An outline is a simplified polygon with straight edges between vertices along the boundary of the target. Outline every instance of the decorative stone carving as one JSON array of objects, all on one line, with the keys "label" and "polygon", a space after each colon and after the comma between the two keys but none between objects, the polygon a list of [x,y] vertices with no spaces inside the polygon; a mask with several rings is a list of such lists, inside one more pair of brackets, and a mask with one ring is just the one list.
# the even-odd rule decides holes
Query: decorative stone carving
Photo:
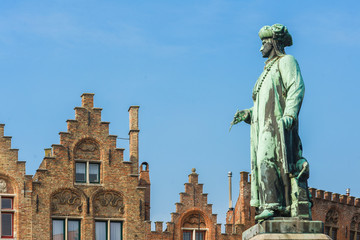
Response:
[{"label": "decorative stone carving", "polygon": [[194,213],[190,215],[184,220],[183,227],[188,228],[205,228],[206,226],[205,221],[203,217],[200,213]]},{"label": "decorative stone carving", "polygon": [[354,215],[351,221],[351,222],[350,226],[351,230],[356,231],[360,231],[360,214],[355,214],[357,215]]},{"label": "decorative stone carving", "polygon": [[94,209],[94,213],[98,215],[113,215],[117,216],[122,215],[125,213],[125,208],[122,195],[120,193],[113,191],[99,191],[95,196],[93,202]]},{"label": "decorative stone carving", "polygon": [[0,179],[0,193],[6,193],[7,191],[7,184],[5,180],[4,179]]},{"label": "decorative stone carving", "polygon": [[97,144],[94,140],[90,139],[86,139],[77,144],[77,145],[75,149],[75,159],[86,159],[99,160],[100,158],[100,152],[99,148]]},{"label": "decorative stone carving", "polygon": [[328,211],[326,215],[325,224],[328,225],[333,225],[333,226],[337,225],[338,221],[339,218],[338,213],[335,209],[332,209]]},{"label": "decorative stone carving", "polygon": [[82,212],[82,208],[83,204],[81,200],[81,195],[73,190],[69,189],[66,189],[53,195],[51,199],[51,209],[53,214],[58,214],[62,215],[69,214],[77,214]]}]

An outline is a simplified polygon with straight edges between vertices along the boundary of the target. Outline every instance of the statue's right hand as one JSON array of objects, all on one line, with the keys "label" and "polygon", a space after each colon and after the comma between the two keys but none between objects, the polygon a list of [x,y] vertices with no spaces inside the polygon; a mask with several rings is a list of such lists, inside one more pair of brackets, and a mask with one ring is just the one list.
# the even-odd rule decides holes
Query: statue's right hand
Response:
[{"label": "statue's right hand", "polygon": [[238,109],[236,113],[235,113],[233,121],[232,120],[231,125],[234,125],[247,119],[248,118],[250,113],[249,110],[241,110],[240,112]]}]

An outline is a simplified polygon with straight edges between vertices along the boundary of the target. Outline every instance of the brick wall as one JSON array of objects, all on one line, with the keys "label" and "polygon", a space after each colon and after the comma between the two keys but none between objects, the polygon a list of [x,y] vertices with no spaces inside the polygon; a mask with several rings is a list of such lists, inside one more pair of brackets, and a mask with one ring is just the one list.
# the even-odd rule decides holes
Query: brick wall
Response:
[{"label": "brick wall", "polygon": [[[117,147],[116,136],[109,134],[109,123],[101,120],[101,108],[94,108],[94,94],[86,93],[81,96],[82,100],[82,107],[75,107],[75,119],[67,120],[67,131],[59,133],[60,139],[58,144],[53,144],[51,149],[46,149],[46,154],[34,176],[25,175],[25,162],[18,161],[18,149],[11,149],[11,138],[4,135],[4,124],[0,124],[0,196],[11,197],[14,202],[14,239],[22,239],[26,240],[35,239],[52,239],[52,219],[76,219],[81,221],[81,240],[94,239],[96,220],[108,220],[121,221],[123,225],[123,240],[130,240],[140,239],[149,240],[182,240],[184,231],[190,233],[199,231],[205,234],[205,240],[240,240],[242,232],[254,224],[255,209],[250,206],[250,181],[248,172],[241,172],[240,189],[239,195],[234,208],[229,210],[226,216],[225,233],[221,233],[221,224],[217,224],[217,215],[212,212],[212,204],[208,203],[207,194],[203,192],[203,184],[198,183],[199,176],[194,168],[189,175],[189,179],[185,186],[185,191],[180,193],[180,200],[175,205],[176,210],[171,215],[171,221],[166,223],[160,222],[155,222],[155,231],[151,231],[150,210],[150,177],[149,164],[145,162],[139,167],[139,141],[138,106],[129,107],[129,146],[130,160],[124,159],[124,149]],[[314,205],[312,209],[313,219],[323,221],[330,227],[337,230],[337,239],[349,239],[352,229],[360,224],[360,199],[350,196],[327,192],[322,190],[310,189]],[[87,181],[79,183],[75,181],[76,163],[83,163],[88,167],[91,163],[99,166],[100,183],[91,183]]]},{"label": "brick wall", "polygon": [[[80,220],[81,232],[81,240],[94,239],[95,229],[95,220],[108,220],[121,221],[123,225],[123,239],[144,239],[145,233],[145,219],[150,217],[150,189],[149,170],[146,177],[139,178],[138,165],[138,106],[130,107],[129,111],[130,119],[130,161],[123,159],[123,149],[117,148],[116,143],[117,136],[109,135],[109,122],[101,121],[101,108],[94,108],[93,94],[86,93],[81,96],[82,100],[82,107],[75,107],[75,120],[67,120],[67,132],[60,132],[60,144],[53,144],[51,149],[46,149],[46,155],[33,177],[25,175],[25,163],[17,161],[17,149],[11,149],[11,137],[3,137],[4,131],[4,124],[0,125],[0,179],[7,183],[6,194],[14,195],[15,220],[14,224],[15,228],[14,235],[17,239],[51,239],[52,233],[52,219],[72,219]],[[88,178],[85,183],[79,183],[75,181],[76,163],[84,163],[87,168],[86,176],[90,179],[90,174],[88,164],[99,166],[100,183],[90,183]]]},{"label": "brick wall", "polygon": [[[312,212],[312,216],[313,220],[323,221],[326,226],[332,227],[337,229],[337,239],[341,240],[350,239],[351,222],[360,215],[360,199],[352,196],[342,195],[312,188],[309,188],[312,198],[313,203]],[[247,172],[241,172],[240,191],[234,210],[228,211],[226,219],[227,223],[239,223],[243,225],[245,230],[255,224],[254,217],[255,213],[255,209],[250,206],[250,183]],[[356,227],[359,227],[360,216],[359,218],[356,223]]]},{"label": "brick wall", "polygon": [[225,224],[225,233],[221,233],[221,224],[217,224],[217,214],[212,213],[212,204],[209,204],[207,200],[207,194],[203,192],[203,184],[198,183],[198,175],[194,168],[191,174],[189,174],[189,181],[183,185],[185,185],[185,191],[180,193],[180,202],[175,203],[176,211],[171,214],[171,222],[167,222],[165,230],[163,228],[163,222],[155,222],[155,231],[151,231],[151,222],[147,221],[146,234],[146,240],[156,240],[160,239],[169,240],[182,240],[184,231],[192,232],[193,231],[202,231],[205,235],[205,240],[232,240],[241,239],[241,232],[245,230],[243,225],[239,224]]},{"label": "brick wall", "polygon": [[18,239],[31,239],[32,226],[31,211],[31,177],[25,175],[25,162],[21,161],[18,161],[18,149],[11,149],[11,137],[4,136],[4,124],[0,124],[0,181],[2,182],[0,192],[0,197],[10,197],[13,199],[14,219],[14,227],[13,236]]}]

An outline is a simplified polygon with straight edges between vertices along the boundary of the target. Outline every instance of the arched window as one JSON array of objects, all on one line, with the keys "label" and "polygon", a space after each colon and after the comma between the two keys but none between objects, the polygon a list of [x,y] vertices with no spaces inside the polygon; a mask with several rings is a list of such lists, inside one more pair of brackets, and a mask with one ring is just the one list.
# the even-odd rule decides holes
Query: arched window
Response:
[{"label": "arched window", "polygon": [[185,219],[182,226],[183,236],[183,240],[205,240],[206,238],[206,234],[207,230],[205,221],[201,213],[193,213],[188,216]]},{"label": "arched window", "polygon": [[338,223],[339,215],[336,209],[331,209],[327,212],[325,220],[325,234],[326,234],[332,238],[334,240],[338,239],[337,238],[338,227]]},{"label": "arched window", "polygon": [[356,214],[352,219],[351,221],[350,228],[350,240],[360,240],[360,214]]},{"label": "arched window", "polygon": [[75,167],[75,183],[80,184],[100,184],[100,169],[101,165],[100,156],[100,150],[98,144],[92,139],[85,139],[78,143],[74,149]]}]

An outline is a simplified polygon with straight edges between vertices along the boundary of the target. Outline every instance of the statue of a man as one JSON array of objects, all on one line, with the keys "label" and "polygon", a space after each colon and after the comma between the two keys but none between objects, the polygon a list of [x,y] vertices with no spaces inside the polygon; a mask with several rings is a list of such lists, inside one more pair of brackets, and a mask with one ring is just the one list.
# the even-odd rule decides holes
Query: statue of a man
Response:
[{"label": "statue of a man", "polygon": [[[293,56],[285,54],[284,48],[292,45],[292,38],[286,27],[280,24],[276,24],[272,26],[265,26],[260,29],[259,36],[262,41],[261,53],[264,58],[268,58],[265,64],[264,70],[258,79],[254,87],[252,96],[254,103],[252,108],[236,112],[231,125],[244,121],[251,125],[251,205],[257,208],[258,215],[254,219],[259,220],[266,219],[276,216],[297,216],[301,215],[305,218],[311,218],[309,211],[309,194],[307,188],[307,179],[309,175],[309,169],[307,161],[302,156],[302,147],[298,132],[298,117],[304,95],[304,85],[298,64]],[[298,205],[299,200],[305,202],[305,212],[298,208],[304,208]],[[302,199],[298,198],[300,192]]]}]

